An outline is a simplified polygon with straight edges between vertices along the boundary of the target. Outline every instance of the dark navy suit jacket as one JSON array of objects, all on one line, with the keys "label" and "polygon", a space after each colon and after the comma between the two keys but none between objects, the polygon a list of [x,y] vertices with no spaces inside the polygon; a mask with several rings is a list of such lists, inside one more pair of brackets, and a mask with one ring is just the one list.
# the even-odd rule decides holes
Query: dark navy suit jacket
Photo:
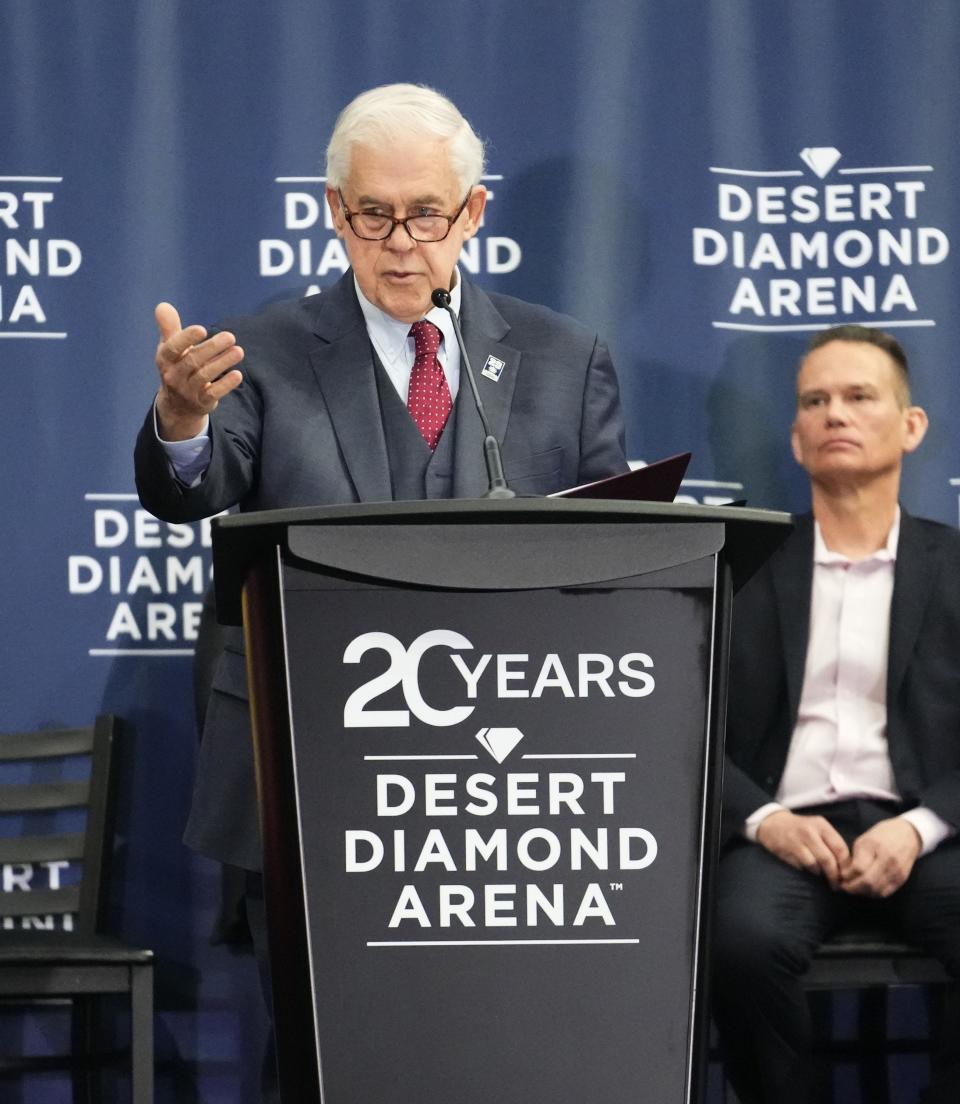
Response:
[{"label": "dark navy suit jacket", "polygon": [[[960,826],[960,532],[940,523],[912,517],[902,510],[890,619],[890,637],[887,679],[887,737],[895,781],[906,808],[924,804],[952,825]],[[813,518],[808,514],[766,565],[744,587],[734,602],[723,802],[724,839],[732,839],[752,812],[772,800],[783,772],[800,701],[808,642],[813,566]]]},{"label": "dark navy suit jacket", "polygon": [[[189,490],[172,477],[149,414],[138,438],[135,454],[137,486],[144,508],[170,522],[195,521],[237,504],[244,510],[392,500],[392,489],[386,442],[379,405],[373,353],[350,271],[334,287],[318,295],[275,305],[256,315],[223,322],[245,350],[243,384],[224,398],[211,418],[212,460],[201,484]],[[518,493],[545,494],[626,470],[623,425],[617,380],[606,348],[594,334],[566,316],[504,295],[488,294],[464,280],[460,316],[464,339],[492,431],[502,443],[507,480]],[[260,868],[242,645],[238,634],[231,634],[214,676],[186,841],[205,854],[250,869]],[[444,493],[457,498],[480,497],[487,488],[480,420],[471,401],[457,401],[452,477]],[[489,355],[504,363],[498,381],[480,374]]]}]

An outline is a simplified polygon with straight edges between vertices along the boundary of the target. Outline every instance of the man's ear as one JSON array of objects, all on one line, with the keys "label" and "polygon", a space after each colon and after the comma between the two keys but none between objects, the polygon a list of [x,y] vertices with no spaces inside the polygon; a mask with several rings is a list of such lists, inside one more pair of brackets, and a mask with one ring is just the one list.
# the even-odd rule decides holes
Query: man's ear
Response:
[{"label": "man's ear", "polygon": [[796,425],[794,422],[791,427],[791,433],[790,437],[792,454],[796,462],[802,466],[802,457]]},{"label": "man's ear", "polygon": [[335,231],[338,237],[343,238],[346,225],[337,189],[328,186],[325,190],[326,201],[330,209]]},{"label": "man's ear", "polygon": [[474,236],[480,227],[487,199],[487,189],[482,185],[477,185],[472,188],[470,197],[468,201],[466,210],[467,218],[467,225],[465,231],[465,240]]},{"label": "man's ear", "polygon": [[918,406],[909,406],[904,412],[905,427],[904,444],[904,452],[911,453],[918,447],[924,438],[929,424],[928,417],[924,409]]}]

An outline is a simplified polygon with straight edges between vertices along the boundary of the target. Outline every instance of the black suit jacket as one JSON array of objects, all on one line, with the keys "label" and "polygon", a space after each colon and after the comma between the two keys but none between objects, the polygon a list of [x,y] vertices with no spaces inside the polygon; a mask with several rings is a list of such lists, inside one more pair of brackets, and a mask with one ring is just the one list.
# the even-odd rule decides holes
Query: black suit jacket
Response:
[{"label": "black suit jacket", "polygon": [[[245,351],[243,384],[224,398],[211,418],[212,460],[201,484],[187,489],[171,476],[164,451],[155,439],[152,411],[141,429],[135,452],[136,481],[142,504],[154,515],[170,522],[197,520],[238,504],[241,511],[392,499],[386,441],[379,406],[373,351],[350,271],[332,288],[316,296],[275,305],[259,314],[225,321]],[[627,470],[617,379],[606,348],[597,336],[564,315],[504,295],[487,294],[464,280],[460,315],[465,344],[476,373],[492,355],[504,363],[497,382],[480,374],[477,382],[493,433],[502,441],[506,477],[519,493],[544,494]],[[201,853],[250,869],[260,868],[246,694],[245,664],[240,632],[228,629],[226,647],[214,675],[186,840]],[[472,401],[457,402],[451,497],[479,497],[487,488],[481,424]]]},{"label": "black suit jacket", "polygon": [[[906,808],[924,804],[951,824],[960,826],[960,532],[937,522],[914,518],[902,511],[890,619],[890,640],[887,679],[887,737],[895,781]],[[813,520],[810,514],[800,519],[793,534],[737,596],[734,605],[723,800],[723,839],[732,839],[752,812],[773,799],[783,772],[799,706],[808,640],[813,568]]]}]

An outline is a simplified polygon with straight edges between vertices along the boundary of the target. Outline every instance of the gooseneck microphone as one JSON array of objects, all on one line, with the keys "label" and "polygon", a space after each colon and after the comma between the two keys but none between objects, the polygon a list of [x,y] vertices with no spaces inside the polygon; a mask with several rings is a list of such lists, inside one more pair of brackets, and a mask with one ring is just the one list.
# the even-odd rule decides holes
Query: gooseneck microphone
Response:
[{"label": "gooseneck microphone", "polygon": [[475,376],[464,344],[458,319],[451,305],[451,297],[449,291],[438,287],[432,293],[431,298],[434,306],[446,310],[450,316],[461,355],[461,362],[465,370],[485,436],[483,447],[488,477],[488,490],[483,498],[506,499],[516,497],[515,492],[508,487],[505,477],[499,443],[491,431],[478,389]]}]

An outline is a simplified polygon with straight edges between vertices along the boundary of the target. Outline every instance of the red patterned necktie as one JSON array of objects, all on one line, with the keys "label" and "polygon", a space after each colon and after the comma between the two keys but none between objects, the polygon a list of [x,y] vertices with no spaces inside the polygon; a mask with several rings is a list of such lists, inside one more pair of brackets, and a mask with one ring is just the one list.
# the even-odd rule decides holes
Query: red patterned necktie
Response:
[{"label": "red patterned necktie", "polygon": [[412,324],[410,334],[415,340],[415,358],[411,374],[407,407],[428,446],[432,451],[436,448],[452,406],[452,398],[443,369],[438,360],[437,355],[442,335],[437,326],[425,319]]}]

